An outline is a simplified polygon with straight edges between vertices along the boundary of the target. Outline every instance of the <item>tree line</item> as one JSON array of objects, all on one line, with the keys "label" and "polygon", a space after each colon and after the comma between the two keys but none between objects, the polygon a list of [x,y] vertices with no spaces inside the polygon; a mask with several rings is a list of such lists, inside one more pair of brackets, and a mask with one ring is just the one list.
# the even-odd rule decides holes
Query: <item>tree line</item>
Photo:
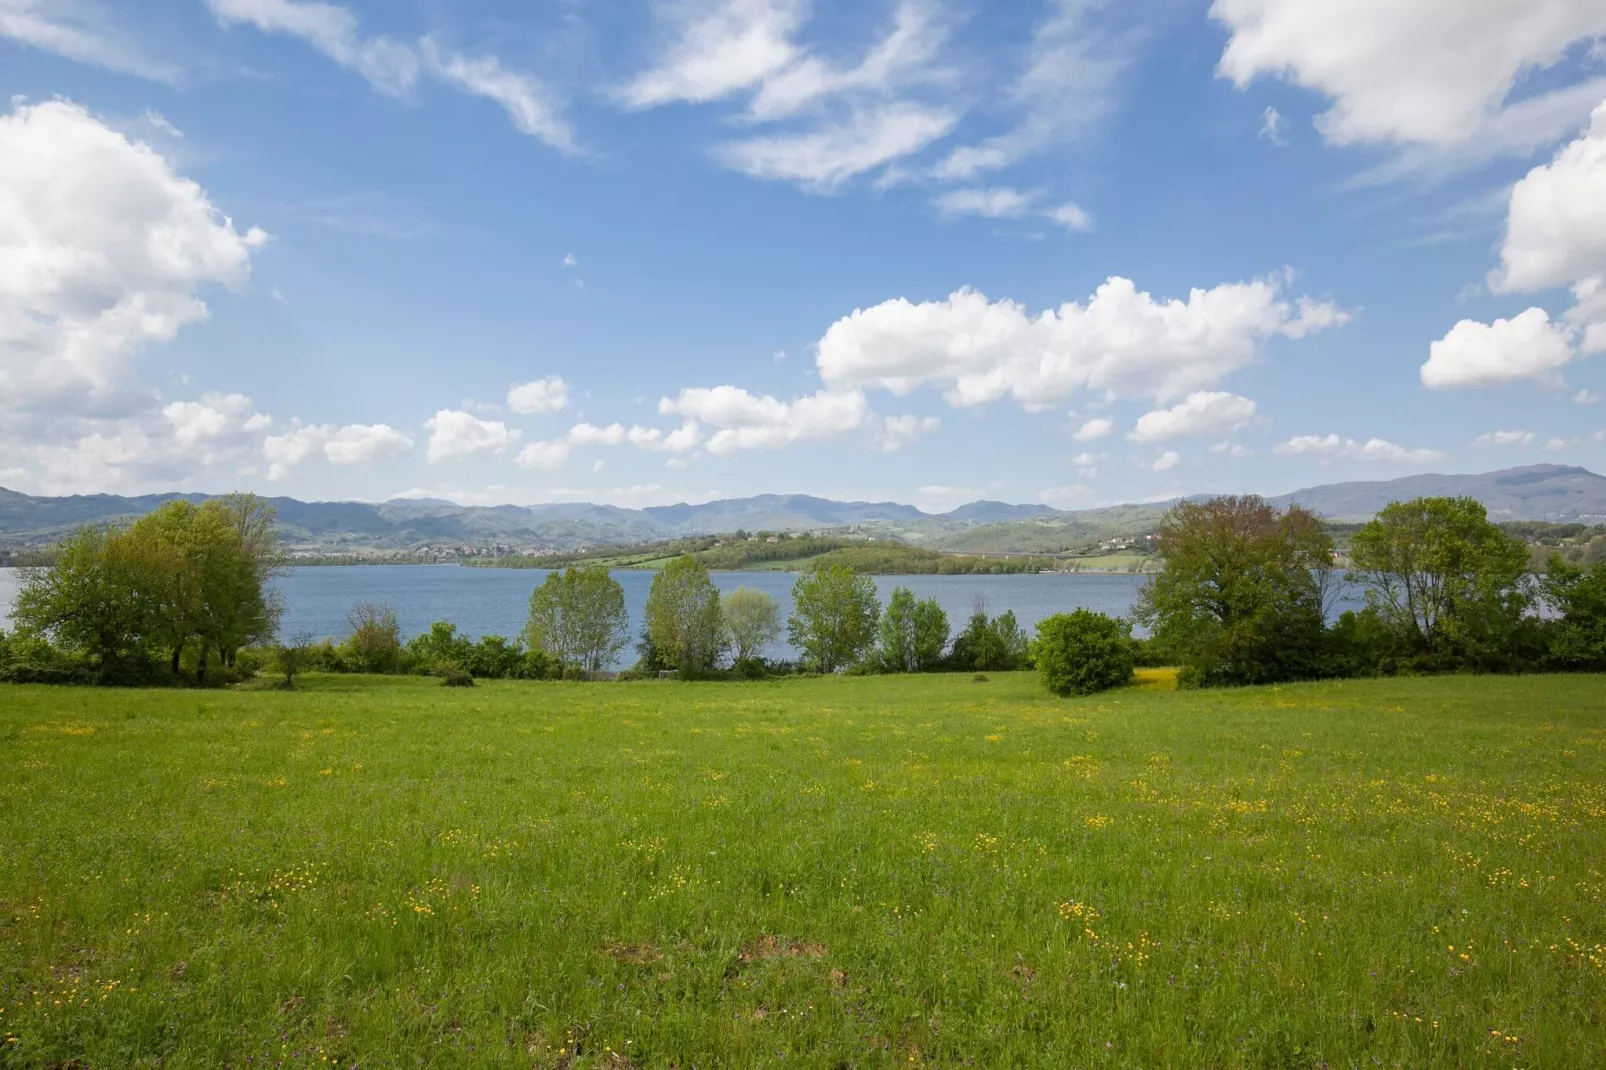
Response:
[{"label": "tree line", "polygon": [[[605,674],[635,642],[636,661],[623,678],[673,674],[683,678],[748,678],[796,672],[839,673],[989,672],[1036,668],[1052,691],[1075,694],[1123,682],[1137,665],[1175,665],[1183,686],[1209,687],[1395,673],[1606,671],[1606,561],[1585,569],[1553,555],[1543,576],[1532,573],[1528,545],[1492,522],[1475,499],[1428,498],[1393,503],[1349,535],[1349,568],[1338,568],[1332,536],[1316,516],[1298,505],[1282,512],[1254,495],[1180,503],[1164,516],[1156,549],[1162,568],[1142,589],[1129,622],[1082,610],[1050,617],[1028,637],[1011,611],[994,616],[979,602],[956,635],[942,606],[897,586],[883,608],[869,576],[847,565],[825,563],[797,577],[788,619],[773,596],[747,587],[722,596],[698,555],[680,555],[654,575],[639,636],[631,636],[623,589],[602,564],[579,564],[549,573],[530,595],[527,622],[519,637],[464,638],[449,621],[404,642],[393,608],[365,603],[354,607],[343,640],[277,637],[280,606],[268,581],[286,565],[273,533],[271,507],[240,494],[203,503],[171,502],[132,524],[83,529],[59,547],[50,566],[24,569],[12,636],[0,635],[0,679],[115,683],[222,682],[258,668],[276,667],[290,684],[300,672],[430,673],[456,684],[483,678],[594,678]],[[1362,606],[1335,616],[1335,602],[1346,587],[1361,591]],[[797,660],[767,660],[764,654],[785,634]],[[1148,638],[1132,638],[1132,622],[1146,626]]]},{"label": "tree line", "polygon": [[[1297,505],[1281,512],[1255,496],[1180,503],[1163,520],[1157,549],[1163,568],[1141,592],[1133,617],[1152,631],[1143,657],[1180,666],[1184,686],[1243,685],[1324,678],[1412,673],[1606,671],[1606,561],[1585,570],[1553,554],[1543,575],[1533,573],[1527,544],[1488,519],[1485,507],[1475,499],[1434,497],[1392,503],[1350,537],[1348,570],[1337,569],[1332,539],[1315,515]],[[1345,589],[1359,592],[1364,605],[1333,618],[1334,599]]]}]

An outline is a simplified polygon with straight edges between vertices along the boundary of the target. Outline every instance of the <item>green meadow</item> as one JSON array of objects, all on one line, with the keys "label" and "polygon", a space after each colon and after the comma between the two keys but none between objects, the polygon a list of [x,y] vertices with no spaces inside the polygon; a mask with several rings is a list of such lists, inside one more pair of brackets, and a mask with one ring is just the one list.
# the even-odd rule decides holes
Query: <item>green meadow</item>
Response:
[{"label": "green meadow", "polygon": [[1374,1067],[1606,1066],[1606,687],[1598,677],[1400,679],[1193,693],[1164,690],[1164,680],[1086,700],[1052,700],[1028,674],[805,679],[749,684],[487,682],[452,691],[427,678],[310,677],[299,690],[126,691],[0,687],[0,1067],[713,1067],[717,1066]]}]

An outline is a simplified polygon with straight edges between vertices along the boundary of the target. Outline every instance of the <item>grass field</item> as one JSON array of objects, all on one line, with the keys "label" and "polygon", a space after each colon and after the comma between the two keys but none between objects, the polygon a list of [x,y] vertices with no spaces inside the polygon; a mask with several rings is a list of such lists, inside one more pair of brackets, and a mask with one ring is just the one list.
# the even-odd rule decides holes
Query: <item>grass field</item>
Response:
[{"label": "grass field", "polygon": [[297,693],[0,688],[0,1067],[509,1066],[1595,1067],[1606,1064],[1606,680],[1582,677],[1355,682],[1213,693],[1177,693],[1151,672],[1144,687],[1077,702],[1049,699],[1029,675],[799,680],[754,684],[486,684],[455,692],[415,679],[313,678]]}]

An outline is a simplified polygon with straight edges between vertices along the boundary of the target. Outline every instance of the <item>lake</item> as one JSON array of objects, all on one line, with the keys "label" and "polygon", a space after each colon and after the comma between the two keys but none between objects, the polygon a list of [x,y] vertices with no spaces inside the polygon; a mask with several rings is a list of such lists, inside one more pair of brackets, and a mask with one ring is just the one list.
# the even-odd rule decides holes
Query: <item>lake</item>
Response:
[{"label": "lake", "polygon": [[[472,639],[488,633],[516,637],[527,619],[529,593],[547,575],[545,570],[489,569],[454,566],[374,566],[323,566],[297,569],[277,582],[287,604],[281,630],[286,636],[305,631],[320,637],[344,635],[348,611],[359,601],[389,602],[394,607],[405,636],[425,632],[434,620],[450,620]],[[1127,614],[1145,577],[1125,574],[1052,574],[1044,575],[906,576],[874,578],[883,605],[896,585],[909,587],[918,598],[935,597],[947,612],[955,633],[962,627],[977,598],[984,600],[991,615],[1013,609],[1023,628],[1030,631],[1037,621],[1058,612],[1087,608],[1117,616]],[[783,620],[791,611],[791,589],[797,574],[777,572],[715,572],[712,579],[725,592],[745,585],[768,592],[781,603]],[[624,589],[633,637],[640,634],[643,608],[654,573],[643,571],[618,571],[613,574]],[[18,583],[15,569],[0,569],[0,627],[6,626]],[[783,640],[770,656],[793,656]],[[633,649],[624,658],[633,661]]]}]

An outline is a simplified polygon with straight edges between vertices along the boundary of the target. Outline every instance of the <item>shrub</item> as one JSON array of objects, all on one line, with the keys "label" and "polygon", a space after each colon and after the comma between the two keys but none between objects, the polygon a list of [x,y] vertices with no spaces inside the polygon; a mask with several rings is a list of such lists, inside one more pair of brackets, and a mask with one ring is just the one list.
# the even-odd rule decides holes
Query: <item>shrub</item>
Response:
[{"label": "shrub", "polygon": [[1134,664],[1130,622],[1085,609],[1053,616],[1038,623],[1034,654],[1040,676],[1049,691],[1060,696],[1086,695],[1127,684],[1133,676]]},{"label": "shrub", "polygon": [[473,676],[460,665],[454,662],[439,662],[433,667],[432,674],[441,678],[444,687],[473,687],[475,682]]}]

